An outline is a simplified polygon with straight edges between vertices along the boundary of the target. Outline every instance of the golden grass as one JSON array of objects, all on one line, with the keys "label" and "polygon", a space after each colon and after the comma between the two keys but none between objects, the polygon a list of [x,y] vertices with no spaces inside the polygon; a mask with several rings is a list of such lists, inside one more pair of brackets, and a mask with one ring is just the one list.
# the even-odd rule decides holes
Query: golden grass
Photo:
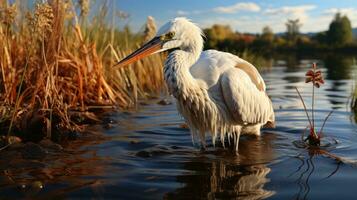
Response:
[{"label": "golden grass", "polygon": [[[37,3],[33,11],[25,10],[21,0],[10,6],[6,0],[0,0],[0,10],[4,10],[0,16],[0,72],[0,126],[8,128],[10,135],[17,131],[23,133],[33,127],[40,127],[45,136],[51,137],[54,131],[78,131],[82,129],[78,120],[73,119],[80,110],[84,117],[94,116],[87,112],[93,107],[99,107],[107,105],[123,107],[134,106],[138,99],[162,91],[163,81],[162,69],[163,57],[159,56],[153,56],[138,62],[133,66],[120,70],[110,68],[114,63],[132,51],[130,48],[137,47],[141,41],[139,36],[135,38],[135,42],[129,42],[133,37],[115,29],[105,22],[106,8],[102,8],[96,17],[92,18],[92,23],[87,23],[88,1],[79,1],[82,12],[78,18],[72,1],[53,0],[48,3]],[[31,138],[31,135],[25,135],[24,138]]]}]

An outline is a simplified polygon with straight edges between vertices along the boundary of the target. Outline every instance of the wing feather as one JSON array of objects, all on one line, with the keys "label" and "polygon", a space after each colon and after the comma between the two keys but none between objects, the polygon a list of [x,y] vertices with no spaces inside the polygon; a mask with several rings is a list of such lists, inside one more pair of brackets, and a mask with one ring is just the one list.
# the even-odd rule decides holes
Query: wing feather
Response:
[{"label": "wing feather", "polygon": [[253,83],[254,83],[258,90],[263,91],[267,90],[263,79],[260,75],[257,69],[250,63],[240,58],[238,58],[238,61],[235,67],[240,69],[244,71],[249,77]]},{"label": "wing feather", "polygon": [[274,123],[274,114],[271,102],[269,98],[264,91],[259,90],[255,85],[247,74],[242,70],[238,68],[232,68],[221,75],[220,82],[222,90],[223,97],[226,105],[231,115],[235,122],[245,124],[265,124],[270,121]]},{"label": "wing feather", "polygon": [[217,85],[221,88],[220,95],[214,89],[211,95],[216,97],[218,95],[224,102],[234,120],[238,123],[256,124],[259,123],[264,124],[268,122],[273,125],[275,120],[272,104],[265,91],[266,87],[263,79],[256,68],[248,62],[232,54],[213,50],[207,50],[202,53],[199,59],[190,69],[191,74],[198,80],[204,81],[208,88],[216,88]]},{"label": "wing feather", "polygon": [[219,77],[222,73],[228,69],[235,67],[240,69],[244,71],[249,77],[259,90],[265,91],[266,87],[264,81],[260,75],[257,69],[250,63],[230,53],[213,50],[207,50],[202,53],[199,59],[190,69],[191,74],[196,78],[204,80],[208,86],[214,85],[213,84],[217,83]]}]

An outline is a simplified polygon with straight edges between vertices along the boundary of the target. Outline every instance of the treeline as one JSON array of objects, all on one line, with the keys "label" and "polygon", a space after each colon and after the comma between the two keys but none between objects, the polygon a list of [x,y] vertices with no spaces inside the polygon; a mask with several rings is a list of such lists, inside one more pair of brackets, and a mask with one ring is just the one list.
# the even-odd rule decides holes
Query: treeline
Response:
[{"label": "treeline", "polygon": [[302,25],[298,19],[292,20],[288,20],[286,23],[286,33],[274,34],[273,30],[268,26],[264,27],[261,34],[251,34],[235,32],[232,30],[230,26],[217,24],[204,30],[207,39],[205,48],[209,49],[213,48],[233,52],[239,52],[245,50],[261,53],[286,52],[298,52],[321,51],[357,52],[357,41],[354,39],[352,30],[351,23],[348,17],[337,13],[329,26],[329,30],[313,34],[303,34],[299,32]]}]

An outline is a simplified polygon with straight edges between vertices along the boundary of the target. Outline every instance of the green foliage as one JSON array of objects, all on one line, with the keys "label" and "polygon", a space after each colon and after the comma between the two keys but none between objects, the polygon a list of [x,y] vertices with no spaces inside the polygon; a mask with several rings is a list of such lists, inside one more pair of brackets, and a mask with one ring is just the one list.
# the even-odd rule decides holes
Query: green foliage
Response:
[{"label": "green foliage", "polygon": [[235,34],[230,27],[230,26],[214,24],[211,28],[204,29],[204,32],[206,36],[207,40],[205,46],[206,44],[206,48],[211,48],[216,47],[220,43],[225,40],[232,40],[235,35]]},{"label": "green foliage", "polygon": [[230,26],[224,25],[220,25],[216,24],[214,25],[213,25],[211,29],[208,30],[207,34],[217,40],[222,40],[227,38],[231,38],[234,34]]},{"label": "green foliage", "polygon": [[353,38],[352,31],[351,23],[347,16],[343,16],[339,13],[337,13],[334,19],[331,23],[328,30],[327,35],[328,43],[333,44],[331,45],[339,46],[347,44],[352,42]]},{"label": "green foliage", "polygon": [[272,43],[274,39],[274,34],[272,30],[269,26],[265,26],[262,31],[261,40],[265,41],[269,43]]},{"label": "green foliage", "polygon": [[273,49],[274,47],[274,41],[275,37],[273,32],[271,28],[269,26],[265,26],[262,31],[262,34],[257,37],[252,44],[253,47],[254,45],[254,49],[260,49],[264,48],[269,49]]},{"label": "green foliage", "polygon": [[328,39],[327,38],[327,33],[325,30],[324,32],[320,32],[315,35],[312,39],[315,40],[320,43],[327,43]]}]

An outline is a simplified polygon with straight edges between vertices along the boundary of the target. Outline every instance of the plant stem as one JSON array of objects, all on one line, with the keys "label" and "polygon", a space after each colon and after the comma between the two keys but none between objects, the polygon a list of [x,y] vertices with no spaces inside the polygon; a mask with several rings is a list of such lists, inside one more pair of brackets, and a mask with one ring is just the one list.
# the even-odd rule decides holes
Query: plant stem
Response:
[{"label": "plant stem", "polygon": [[16,115],[17,110],[19,105],[20,92],[21,92],[24,80],[25,75],[27,70],[28,64],[28,58],[27,56],[26,61],[23,73],[21,77],[21,79],[17,93],[15,104],[15,106],[12,117],[10,123],[9,128],[7,133],[7,137],[9,137],[11,133],[12,128]]},{"label": "plant stem", "polygon": [[326,117],[323,123],[319,132],[320,136],[322,133],[322,131],[325,125],[325,124],[330,116],[333,112],[333,111],[332,109]]},{"label": "plant stem", "polygon": [[312,85],[312,127],[311,127],[313,130],[315,136],[317,136],[315,133],[314,114],[314,95],[315,91],[314,93],[315,89],[314,90],[315,86],[315,73],[316,69],[317,68],[313,67],[313,72],[314,76],[313,74]]},{"label": "plant stem", "polygon": [[306,114],[310,125],[310,127],[312,127],[312,123],[309,116],[305,103],[297,87],[295,87],[296,90],[299,96],[304,108]]}]

